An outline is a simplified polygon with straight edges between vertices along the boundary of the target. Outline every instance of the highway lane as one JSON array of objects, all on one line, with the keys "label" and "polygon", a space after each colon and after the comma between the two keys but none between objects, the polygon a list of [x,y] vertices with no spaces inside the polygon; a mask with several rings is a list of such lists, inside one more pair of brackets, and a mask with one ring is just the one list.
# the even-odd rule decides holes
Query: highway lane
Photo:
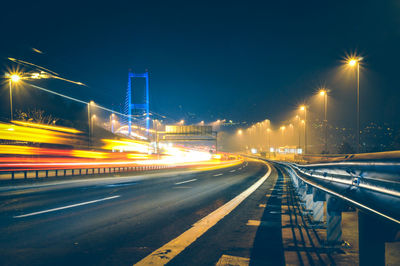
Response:
[{"label": "highway lane", "polygon": [[19,188],[0,189],[0,264],[5,265],[62,265],[66,264],[87,265],[132,265],[169,241],[180,235],[201,219],[231,200],[258,181],[269,170],[266,165],[258,162],[250,161],[244,164],[222,169],[200,172],[187,172],[153,175],[149,178],[138,177],[110,178],[98,178],[82,182],[69,181],[48,185],[43,183],[39,186],[29,185]]}]

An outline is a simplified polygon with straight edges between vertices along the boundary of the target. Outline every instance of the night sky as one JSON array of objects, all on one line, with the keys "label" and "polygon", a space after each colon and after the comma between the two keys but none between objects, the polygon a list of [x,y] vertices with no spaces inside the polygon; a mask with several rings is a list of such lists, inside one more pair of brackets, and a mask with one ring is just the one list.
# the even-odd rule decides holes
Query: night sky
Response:
[{"label": "night sky", "polygon": [[[51,89],[85,100],[93,100],[106,106],[117,108],[124,101],[128,69],[138,72],[149,70],[150,82],[151,109],[176,119],[181,119],[188,113],[195,114],[198,120],[210,121],[223,118],[242,121],[254,122],[268,118],[277,123],[287,118],[300,102],[310,99],[320,85],[324,85],[331,89],[330,120],[336,123],[354,123],[355,80],[340,74],[341,59],[347,53],[356,51],[365,57],[361,79],[361,99],[362,121],[395,122],[399,113],[400,17],[400,1],[382,1],[215,1],[141,1],[128,1],[121,3],[115,1],[71,4],[67,1],[63,2],[11,1],[2,4],[0,20],[2,32],[0,51],[3,73],[11,65],[6,57],[13,57],[31,62],[51,69],[70,79],[85,82],[87,88],[61,83]],[[42,50],[44,54],[34,53],[31,48]],[[311,106],[317,114],[318,106]]]}]

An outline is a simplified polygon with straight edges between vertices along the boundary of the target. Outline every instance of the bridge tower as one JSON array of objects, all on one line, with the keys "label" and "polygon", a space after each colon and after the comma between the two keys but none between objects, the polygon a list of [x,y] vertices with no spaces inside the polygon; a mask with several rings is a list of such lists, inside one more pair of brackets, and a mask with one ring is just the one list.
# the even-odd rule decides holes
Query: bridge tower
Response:
[{"label": "bridge tower", "polygon": [[[125,114],[128,115],[128,130],[129,136],[131,135],[132,117],[132,111],[135,110],[142,110],[145,112],[146,120],[146,128],[147,136],[149,133],[150,122],[149,115],[149,81],[148,72],[147,69],[145,73],[134,73],[130,71],[129,70],[128,76],[128,80],[127,93],[125,103]],[[133,93],[132,88],[132,79],[135,78],[145,78],[145,95],[144,104],[143,102],[135,103],[132,102],[132,97]]]}]

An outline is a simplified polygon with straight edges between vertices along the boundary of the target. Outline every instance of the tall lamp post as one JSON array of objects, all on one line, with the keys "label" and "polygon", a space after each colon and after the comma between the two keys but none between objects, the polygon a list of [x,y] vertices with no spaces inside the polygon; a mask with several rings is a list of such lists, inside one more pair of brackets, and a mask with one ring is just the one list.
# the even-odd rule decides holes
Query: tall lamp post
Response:
[{"label": "tall lamp post", "polygon": [[298,149],[302,148],[301,147],[301,120],[299,115],[295,115],[297,116],[295,117],[297,121],[298,133]]},{"label": "tall lamp post", "polygon": [[114,113],[110,115],[110,128],[112,133],[114,133],[114,127],[115,119],[115,115]]},{"label": "tall lamp post", "polygon": [[285,145],[285,138],[284,134],[286,127],[285,126],[281,126],[280,129],[282,133],[282,142],[283,148]]},{"label": "tall lamp post", "polygon": [[270,135],[271,129],[269,128],[267,128],[267,135],[268,149],[268,154],[270,159],[271,155],[270,157],[271,153],[270,155],[271,152],[270,139]]},{"label": "tall lamp post", "polygon": [[360,96],[360,61],[364,60],[363,59],[362,57],[352,57],[347,60],[347,64],[351,67],[356,67],[357,69],[357,131],[356,138],[357,136],[356,145],[356,152],[359,153],[360,151]]},{"label": "tall lamp post", "polygon": [[242,134],[243,136],[243,131],[244,130],[240,129],[237,131],[237,135],[239,136],[239,142],[240,144],[239,147],[240,145],[239,149],[242,150],[243,148],[243,139]]},{"label": "tall lamp post", "polygon": [[327,154],[328,150],[328,129],[327,112],[327,100],[328,90],[324,89],[321,89],[319,93],[320,96],[324,97],[324,119],[325,133],[324,131],[325,137],[325,147],[324,149]]},{"label": "tall lamp post", "polygon": [[9,78],[9,85],[10,101],[10,121],[14,120],[13,119],[13,110],[12,93],[12,83],[16,83],[20,81],[21,79],[21,77],[20,76],[16,74],[11,74]]},{"label": "tall lamp post", "polygon": [[93,106],[95,105],[94,101],[90,101],[87,105],[88,121],[88,133],[89,137],[88,141],[88,145],[89,149],[91,147],[92,137],[93,132],[92,131],[93,124],[92,121],[92,117],[93,117],[91,113],[92,113],[91,106]]},{"label": "tall lamp post", "polygon": [[300,111],[304,111],[304,137],[305,141],[304,142],[305,146],[304,149],[304,153],[307,154],[307,109],[306,105],[302,105],[301,107],[300,105]]}]

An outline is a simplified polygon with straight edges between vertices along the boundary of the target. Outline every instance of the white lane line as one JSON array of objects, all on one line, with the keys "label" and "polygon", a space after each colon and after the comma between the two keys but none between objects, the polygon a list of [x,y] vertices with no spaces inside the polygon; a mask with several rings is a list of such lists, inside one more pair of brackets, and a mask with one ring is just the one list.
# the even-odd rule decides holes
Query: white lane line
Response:
[{"label": "white lane line", "polygon": [[51,209],[35,212],[22,215],[15,216],[12,218],[20,218],[37,215],[45,213],[52,212],[65,209],[76,207],[84,205],[91,204],[103,201],[109,200],[120,197],[120,195],[116,195],[116,196],[109,197],[95,200],[84,202],[66,206]]},{"label": "white lane line", "polygon": [[192,180],[188,180],[180,182],[175,183],[175,185],[179,185],[182,184],[196,181],[198,179],[190,179]]},{"label": "white lane line", "polygon": [[114,184],[104,185],[107,187],[115,187],[128,186],[135,185],[138,183],[124,183],[120,184],[116,183],[118,184]]},{"label": "white lane line", "polygon": [[237,170],[230,170],[232,171],[228,171],[231,172],[235,172]]},{"label": "white lane line", "polygon": [[220,176],[224,174],[221,173],[219,174],[212,175],[215,176]]},{"label": "white lane line", "polygon": [[271,173],[271,168],[268,164],[268,172],[255,183],[240,194],[219,208],[197,222],[189,229],[176,238],[172,240],[160,248],[150,254],[134,265],[165,265],[195,241],[202,235],[233,210],[250,195],[264,183]]}]

